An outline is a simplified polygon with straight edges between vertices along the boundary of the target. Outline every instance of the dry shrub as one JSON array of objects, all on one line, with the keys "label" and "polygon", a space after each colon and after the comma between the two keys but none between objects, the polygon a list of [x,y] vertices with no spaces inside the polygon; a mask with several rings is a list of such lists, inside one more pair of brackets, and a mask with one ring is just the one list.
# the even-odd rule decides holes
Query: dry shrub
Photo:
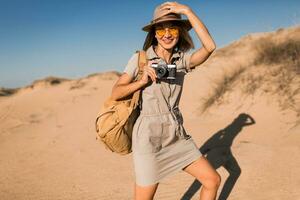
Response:
[{"label": "dry shrub", "polygon": [[33,81],[32,85],[30,86],[35,87],[33,86],[40,83],[44,83],[48,85],[57,85],[63,82],[71,80],[69,79],[63,78],[51,76],[48,76],[48,77],[41,79],[40,79]]},{"label": "dry shrub", "polygon": [[256,46],[255,47],[258,53],[258,55],[254,61],[254,65],[265,64],[269,65],[276,64],[283,64],[291,70],[295,72],[297,73],[295,74],[300,74],[300,40],[290,39],[280,43],[275,42],[269,39],[263,38],[258,41]]},{"label": "dry shrub", "polygon": [[260,88],[264,81],[263,76],[264,75],[257,75],[249,74],[243,79],[245,83],[242,88],[243,93],[247,95],[253,95],[258,88]]},{"label": "dry shrub", "polygon": [[0,97],[3,96],[10,96],[16,93],[19,89],[20,88],[0,88]]},{"label": "dry shrub", "polygon": [[232,88],[233,83],[239,78],[240,74],[244,72],[245,70],[246,69],[240,66],[235,68],[237,70],[235,70],[230,73],[228,73],[224,72],[224,75],[222,79],[215,81],[213,81],[214,85],[214,87],[212,93],[208,98],[204,98],[202,99],[203,103],[203,106],[202,111],[204,112],[206,110],[215,103],[220,104],[223,102],[222,98],[226,92],[230,91]]},{"label": "dry shrub", "polygon": [[[241,84],[241,89],[244,95],[254,95],[258,89],[262,89],[262,92],[272,95],[277,95],[281,98],[277,98],[282,109],[293,109],[300,117],[300,111],[299,102],[297,105],[297,98],[299,98],[300,92],[299,76],[300,74],[300,41],[295,39],[288,39],[280,43],[272,41],[270,37],[263,37],[265,38],[258,39],[254,47],[257,52],[257,55],[253,62],[248,64],[248,66],[241,66],[234,72],[230,74],[225,73],[223,79],[214,82],[215,86],[212,93],[208,98],[204,99],[203,112],[211,106],[215,104],[220,104],[224,102],[224,94],[232,89],[234,82],[239,79],[238,84]],[[225,67],[229,69],[229,66]],[[248,69],[252,69],[249,72]]]},{"label": "dry shrub", "polygon": [[280,95],[279,102],[282,109],[286,109],[290,108],[299,113],[299,108],[296,104],[296,99],[300,92],[300,85],[297,80],[299,80],[300,70],[300,40],[295,39],[291,38],[279,43],[269,39],[265,38],[261,38],[257,43],[256,48],[258,55],[254,61],[254,65],[266,66],[270,68],[263,77],[274,77],[271,83],[275,86],[273,92],[272,90],[273,95]]},{"label": "dry shrub", "polygon": [[70,86],[69,90],[78,89],[82,88],[87,84],[81,80],[83,79],[78,79],[80,80],[75,81],[75,83]]}]

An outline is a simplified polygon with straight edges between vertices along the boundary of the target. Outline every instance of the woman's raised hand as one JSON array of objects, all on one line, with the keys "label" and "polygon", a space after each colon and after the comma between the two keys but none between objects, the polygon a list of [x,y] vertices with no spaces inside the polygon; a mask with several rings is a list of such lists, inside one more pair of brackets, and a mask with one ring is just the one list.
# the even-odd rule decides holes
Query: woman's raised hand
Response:
[{"label": "woman's raised hand", "polygon": [[185,14],[191,9],[189,6],[178,3],[175,1],[173,2],[168,2],[162,3],[160,7],[161,7],[160,9],[164,10],[168,10],[167,14],[168,13]]},{"label": "woman's raised hand", "polygon": [[148,64],[144,66],[142,77],[141,76],[140,82],[144,84],[142,85],[146,85],[149,81],[149,79],[150,81],[149,76],[153,82],[156,81],[156,76],[157,78],[155,71],[151,66],[151,64],[155,63],[155,62],[153,59],[152,61],[148,61]]}]

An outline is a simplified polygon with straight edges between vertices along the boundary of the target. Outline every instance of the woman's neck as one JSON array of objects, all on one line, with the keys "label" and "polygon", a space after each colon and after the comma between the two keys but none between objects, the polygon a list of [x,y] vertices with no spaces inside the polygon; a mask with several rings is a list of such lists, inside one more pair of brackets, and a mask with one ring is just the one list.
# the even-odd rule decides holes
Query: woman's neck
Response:
[{"label": "woman's neck", "polygon": [[174,48],[170,49],[165,49],[161,46],[159,44],[156,46],[154,46],[154,50],[158,56],[162,58],[169,64],[173,51]]}]

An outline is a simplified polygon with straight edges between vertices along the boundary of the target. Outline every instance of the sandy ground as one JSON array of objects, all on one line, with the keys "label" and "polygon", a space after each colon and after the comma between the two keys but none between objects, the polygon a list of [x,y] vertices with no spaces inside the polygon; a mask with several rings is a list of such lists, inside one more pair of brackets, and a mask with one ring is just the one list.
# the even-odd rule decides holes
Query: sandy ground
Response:
[{"label": "sandy ground", "polygon": [[[59,84],[51,85],[45,81],[38,82],[32,88],[28,87],[22,89],[14,95],[0,98],[0,194],[1,200],[19,200],[36,199],[41,200],[63,199],[112,200],[116,199],[133,200],[134,177],[132,155],[121,156],[107,151],[102,144],[95,139],[96,135],[94,124],[95,117],[104,99],[110,94],[112,85],[118,77],[112,73],[105,75],[95,75],[77,80],[65,81]],[[217,55],[191,73],[187,75],[180,105],[184,118],[184,123],[187,130],[192,136],[199,148],[204,146],[209,138],[220,139],[219,131],[226,130],[222,141],[232,143],[228,148],[220,147],[213,141],[212,150],[207,155],[222,177],[222,181],[218,194],[233,188],[227,200],[280,200],[284,199],[293,200],[300,200],[300,149],[299,145],[300,135],[299,116],[291,109],[282,109],[276,99],[281,97],[274,95],[263,95],[258,91],[253,95],[242,95],[239,84],[235,85],[230,92],[225,93],[220,104],[212,104],[204,113],[200,112],[203,103],[203,99],[210,95],[213,87],[212,79],[217,80],[222,78],[222,69],[246,64],[250,62],[255,53],[245,44],[244,50],[228,61],[224,55]],[[161,182],[155,197],[162,200],[187,199],[198,199],[200,189],[199,184],[194,182],[194,177],[182,171],[166,178]],[[246,126],[232,122],[242,113],[246,113],[255,120],[254,124]],[[300,101],[296,101],[295,106],[299,108]],[[246,43],[250,38],[244,38],[242,42]],[[231,46],[230,51],[236,46]]]}]

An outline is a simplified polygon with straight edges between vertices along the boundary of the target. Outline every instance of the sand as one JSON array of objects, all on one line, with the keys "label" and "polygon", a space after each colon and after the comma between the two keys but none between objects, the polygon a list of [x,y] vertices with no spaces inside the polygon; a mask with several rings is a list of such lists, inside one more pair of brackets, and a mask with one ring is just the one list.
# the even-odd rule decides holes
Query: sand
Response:
[{"label": "sand", "polygon": [[[218,134],[225,129],[225,137],[218,144],[233,143],[225,148],[217,145],[216,140],[211,145],[212,150],[208,155],[223,179],[218,192],[231,190],[228,200],[253,200],[278,199],[300,200],[300,146],[300,113],[299,73],[283,87],[293,92],[293,96],[285,96],[275,87],[277,83],[269,73],[271,66],[263,63],[254,65],[252,61],[257,55],[254,45],[262,38],[284,42],[292,37],[297,38],[300,32],[299,26],[286,29],[281,29],[275,32],[250,34],[221,49],[217,49],[209,59],[186,76],[180,107],[184,117],[184,124],[187,130],[191,134],[199,148],[204,146],[209,138],[222,139]],[[16,93],[0,97],[0,200],[19,200],[36,199],[40,200],[61,199],[111,200],[120,199],[129,200],[133,199],[134,177],[132,158],[131,154],[124,156],[109,152],[96,138],[94,121],[102,103],[110,94],[113,85],[119,76],[118,72],[104,72],[77,79],[61,79],[53,77],[36,81],[32,85],[20,88]],[[165,178],[160,184],[154,199],[170,200],[179,199],[198,199],[200,189],[193,177],[183,171]],[[242,112],[253,118],[256,123],[246,126],[232,123]],[[234,73],[238,74],[230,83],[224,82],[224,77],[233,77]],[[222,154],[223,150],[230,150],[232,154]],[[259,87],[252,89],[259,79]],[[280,66],[273,64],[272,70]],[[274,77],[281,76],[279,71]],[[258,74],[265,76],[257,79]],[[225,182],[230,177],[230,181]],[[249,83],[252,87],[248,88]]]}]

